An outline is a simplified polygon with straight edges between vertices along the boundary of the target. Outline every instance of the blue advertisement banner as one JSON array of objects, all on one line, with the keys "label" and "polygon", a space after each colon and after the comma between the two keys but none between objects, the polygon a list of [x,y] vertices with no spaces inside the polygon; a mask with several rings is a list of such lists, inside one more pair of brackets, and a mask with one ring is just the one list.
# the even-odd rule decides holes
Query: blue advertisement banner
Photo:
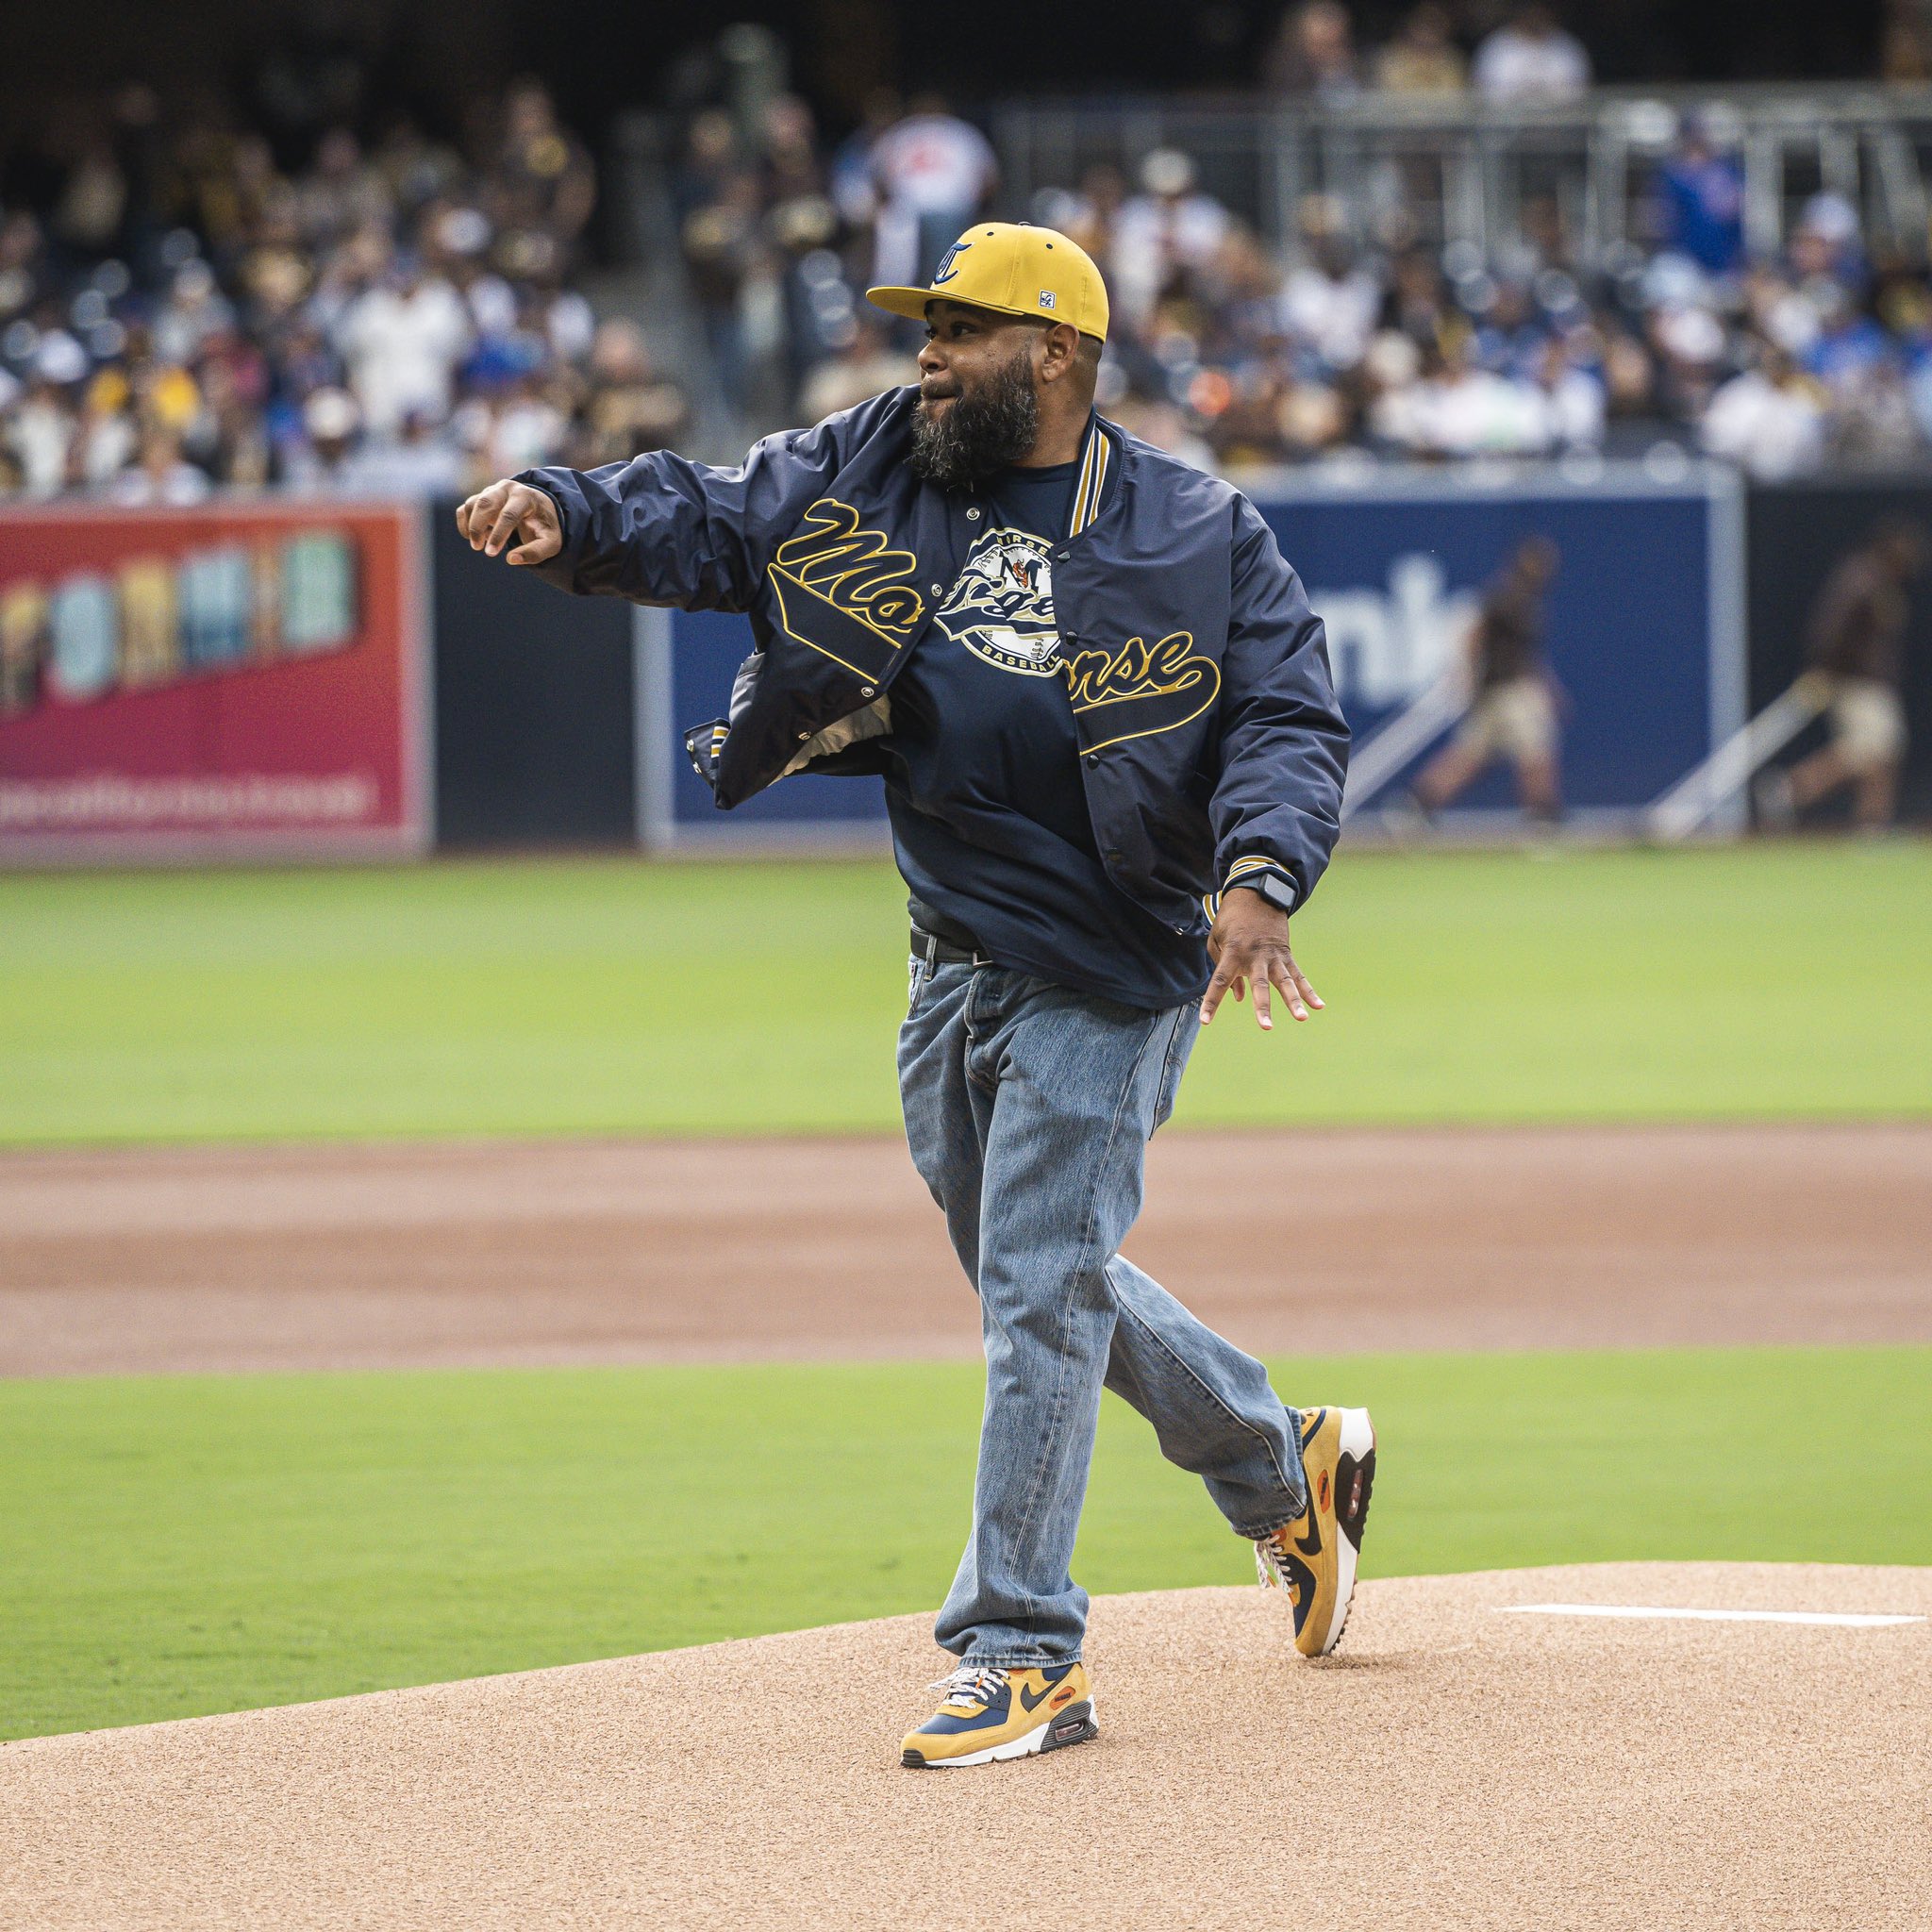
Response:
[{"label": "blue advertisement banner", "polygon": [[[1557,478],[1503,488],[1456,487],[1450,477],[1258,501],[1325,624],[1332,665],[1358,752],[1380,728],[1425,692],[1460,652],[1486,589],[1526,540],[1540,537],[1556,546],[1557,573],[1542,601],[1544,642],[1560,721],[1561,790],[1567,806],[1585,814],[1631,814],[1666,790],[1742,720],[1742,650],[1739,614],[1741,526],[1735,490],[1722,475],[1666,488],[1648,478],[1624,485],[1565,486]],[[1461,809],[1501,808],[1513,803],[1509,772],[1497,767],[1458,799]],[[1395,770],[1391,791],[1454,732],[1450,724]]]},{"label": "blue advertisement banner", "polygon": [[[1486,587],[1528,537],[1555,544],[1559,567],[1543,601],[1544,638],[1559,716],[1564,802],[1586,823],[1631,820],[1742,721],[1741,513],[1736,487],[1724,473],[1700,471],[1668,481],[1613,467],[1587,481],[1547,473],[1484,484],[1449,473],[1383,475],[1346,484],[1294,479],[1252,492],[1325,622],[1336,680],[1359,749],[1424,694],[1461,650]],[[681,753],[682,728],[725,712],[734,675],[752,641],[743,618],[676,612],[665,625],[658,710],[652,749],[671,741],[647,817],[657,840],[739,834],[755,843],[813,831],[860,833],[885,819],[879,781],[794,775],[724,815]],[[1479,812],[1513,803],[1508,770],[1496,768],[1462,796],[1457,808]],[[1393,774],[1387,797],[1454,731],[1448,722]]]}]

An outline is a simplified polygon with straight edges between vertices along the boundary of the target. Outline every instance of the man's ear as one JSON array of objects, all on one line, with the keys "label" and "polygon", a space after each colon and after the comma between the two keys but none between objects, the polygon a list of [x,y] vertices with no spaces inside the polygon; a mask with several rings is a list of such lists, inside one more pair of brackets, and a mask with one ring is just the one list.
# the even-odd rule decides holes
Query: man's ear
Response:
[{"label": "man's ear", "polygon": [[1070,323],[1056,323],[1042,332],[1040,375],[1042,381],[1058,380],[1071,373],[1076,363],[1080,340],[1078,330]]}]

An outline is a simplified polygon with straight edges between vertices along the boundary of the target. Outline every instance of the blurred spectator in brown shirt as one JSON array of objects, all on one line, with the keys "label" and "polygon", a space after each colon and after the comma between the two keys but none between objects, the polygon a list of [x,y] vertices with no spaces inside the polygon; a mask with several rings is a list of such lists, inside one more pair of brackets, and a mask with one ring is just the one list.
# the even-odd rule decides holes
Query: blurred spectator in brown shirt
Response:
[{"label": "blurred spectator in brown shirt", "polygon": [[808,421],[818,422],[829,415],[856,406],[891,387],[918,380],[918,368],[911,356],[888,344],[884,329],[865,317],[856,321],[854,339],[838,356],[821,364],[807,380],[801,401],[802,413]]},{"label": "blurred spectator in brown shirt", "polygon": [[1524,540],[1487,592],[1468,641],[1472,702],[1455,741],[1428,765],[1416,783],[1412,801],[1425,813],[1432,813],[1450,802],[1499,758],[1514,766],[1521,802],[1528,815],[1546,822],[1561,816],[1556,697],[1544,661],[1542,603],[1561,559],[1556,544],[1543,536]]},{"label": "blurred spectator in brown shirt", "polygon": [[1351,19],[1345,8],[1334,0],[1305,0],[1303,5],[1291,8],[1283,16],[1263,69],[1264,85],[1274,94],[1313,95],[1327,100],[1348,99],[1358,92],[1359,84]]},{"label": "blurred spectator in brown shirt", "polygon": [[1849,785],[1854,789],[1854,820],[1860,829],[1874,830],[1890,824],[1895,812],[1897,778],[1907,746],[1907,724],[1901,696],[1904,642],[1909,612],[1907,588],[1924,570],[1927,556],[1927,532],[1912,520],[1895,516],[1881,523],[1865,541],[1840,560],[1825,582],[1811,614],[1807,656],[1810,675],[1822,679],[1828,697],[1831,737],[1827,745],[1788,771],[1771,770],[1759,781],[1756,794],[1761,818],[1774,826],[1789,824],[1802,812]]},{"label": "blurred spectator in brown shirt", "polygon": [[505,96],[505,138],[488,186],[491,209],[500,229],[538,229],[567,251],[589,220],[595,199],[595,175],[587,153],[575,137],[558,124],[548,90],[536,79],[517,82]]},{"label": "blurred spectator in brown shirt", "polygon": [[627,459],[645,451],[674,446],[690,427],[690,406],[683,391],[657,369],[641,328],[627,318],[612,318],[598,324],[589,360],[589,386],[573,437],[572,465],[582,469]]},{"label": "blurred spectator in brown shirt", "polygon": [[1468,61],[1452,38],[1449,12],[1435,0],[1424,0],[1407,16],[1398,33],[1375,57],[1375,86],[1385,92],[1412,94],[1462,92],[1468,85]]},{"label": "blurred spectator in brown shirt", "polygon": [[1902,645],[1908,608],[1904,587],[1923,567],[1924,537],[1917,525],[1899,520],[1883,525],[1865,545],[1844,558],[1827,581],[1812,615],[1808,656],[1811,664],[1833,677],[1865,679],[1897,688],[1902,675]]}]

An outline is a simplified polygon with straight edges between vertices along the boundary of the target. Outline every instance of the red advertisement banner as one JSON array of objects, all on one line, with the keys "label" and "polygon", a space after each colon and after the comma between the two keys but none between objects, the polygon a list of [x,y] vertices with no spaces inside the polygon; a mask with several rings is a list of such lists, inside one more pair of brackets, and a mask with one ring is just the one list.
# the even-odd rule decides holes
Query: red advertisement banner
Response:
[{"label": "red advertisement banner", "polygon": [[43,509],[0,513],[0,862],[78,857],[412,854],[427,844],[424,646],[416,512],[401,507],[312,503],[173,510]]}]

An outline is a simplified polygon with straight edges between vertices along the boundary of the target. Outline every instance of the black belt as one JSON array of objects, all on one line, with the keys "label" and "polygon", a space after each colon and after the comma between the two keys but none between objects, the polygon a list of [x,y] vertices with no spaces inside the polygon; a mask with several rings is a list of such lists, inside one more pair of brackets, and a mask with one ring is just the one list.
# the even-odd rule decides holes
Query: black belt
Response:
[{"label": "black belt", "polygon": [[914,954],[924,958],[929,970],[937,964],[966,964],[977,967],[995,963],[991,957],[975,948],[957,945],[914,924],[910,928],[911,948]]}]

